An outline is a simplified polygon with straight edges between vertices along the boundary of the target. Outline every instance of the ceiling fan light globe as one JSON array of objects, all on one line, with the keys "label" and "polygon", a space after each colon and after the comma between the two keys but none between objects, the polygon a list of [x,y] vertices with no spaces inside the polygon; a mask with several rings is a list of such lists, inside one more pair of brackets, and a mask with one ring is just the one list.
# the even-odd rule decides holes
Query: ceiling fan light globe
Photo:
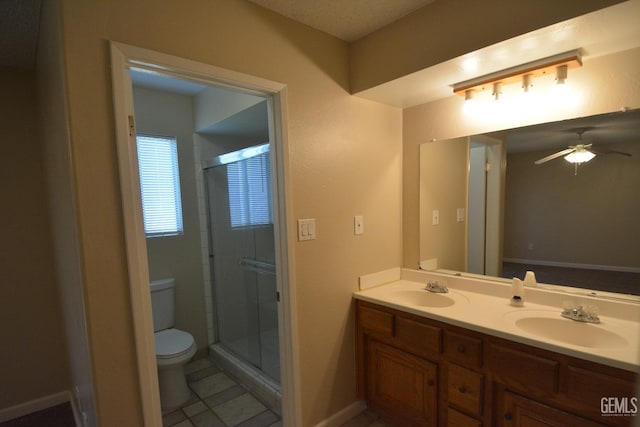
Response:
[{"label": "ceiling fan light globe", "polygon": [[578,149],[563,157],[565,160],[571,163],[582,163],[587,162],[594,158],[595,154],[587,150],[583,149]]}]

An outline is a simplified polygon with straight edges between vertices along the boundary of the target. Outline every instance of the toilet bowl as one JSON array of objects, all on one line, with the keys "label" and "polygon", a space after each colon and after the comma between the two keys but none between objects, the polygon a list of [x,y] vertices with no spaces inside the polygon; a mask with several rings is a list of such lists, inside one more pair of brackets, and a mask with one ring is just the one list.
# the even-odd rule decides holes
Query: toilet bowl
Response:
[{"label": "toilet bowl", "polygon": [[178,407],[190,399],[191,393],[186,382],[184,370],[184,366],[196,353],[197,347],[191,334],[180,330],[171,328],[159,331],[154,334],[161,403],[162,409],[169,409]]},{"label": "toilet bowl", "polygon": [[191,393],[186,382],[184,370],[184,365],[192,359],[198,349],[192,334],[174,328],[174,292],[175,282],[173,278],[150,282],[151,290],[154,327],[154,336],[161,406],[164,411],[179,407],[190,399]]}]

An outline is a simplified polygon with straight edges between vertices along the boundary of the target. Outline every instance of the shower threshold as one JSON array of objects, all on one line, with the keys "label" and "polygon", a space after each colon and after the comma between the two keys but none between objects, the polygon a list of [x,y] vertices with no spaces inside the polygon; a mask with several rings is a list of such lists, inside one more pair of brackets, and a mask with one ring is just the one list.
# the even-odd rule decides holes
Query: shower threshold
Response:
[{"label": "shower threshold", "polygon": [[209,346],[210,354],[219,365],[223,369],[231,375],[242,385],[271,410],[280,416],[282,415],[282,397],[280,387],[275,381],[267,376],[261,371],[243,361],[227,350],[219,344],[213,344]]}]

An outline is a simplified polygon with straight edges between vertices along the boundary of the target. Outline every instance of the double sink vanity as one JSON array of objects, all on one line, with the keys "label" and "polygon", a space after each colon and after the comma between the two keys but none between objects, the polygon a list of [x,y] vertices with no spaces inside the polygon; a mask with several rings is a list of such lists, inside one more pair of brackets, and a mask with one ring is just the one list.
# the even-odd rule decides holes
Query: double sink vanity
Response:
[{"label": "double sink vanity", "polygon": [[[640,415],[636,385],[640,361],[640,301],[614,297],[596,297],[537,287],[526,287],[520,308],[511,304],[512,284],[480,278],[404,269],[392,269],[360,278],[360,291],[355,294],[357,332],[358,394],[387,421],[403,426],[631,426]],[[579,307],[597,310],[596,323],[567,319],[562,313],[577,312]]]}]

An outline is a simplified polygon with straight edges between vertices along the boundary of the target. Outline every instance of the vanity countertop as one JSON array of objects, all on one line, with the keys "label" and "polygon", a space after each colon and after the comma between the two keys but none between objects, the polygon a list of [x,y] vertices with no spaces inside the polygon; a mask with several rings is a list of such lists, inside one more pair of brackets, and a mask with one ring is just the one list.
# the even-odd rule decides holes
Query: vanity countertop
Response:
[{"label": "vanity countertop", "polygon": [[[360,283],[361,291],[354,293],[355,298],[490,335],[618,368],[638,372],[640,367],[640,306],[637,302],[602,299],[538,288],[526,288],[523,307],[515,307],[510,304],[512,294],[511,285],[487,280],[405,269],[393,269],[361,277]],[[581,306],[594,305],[598,307],[600,320],[599,324],[579,322],[561,317],[563,303],[568,301]],[[449,292],[441,294],[424,291],[427,281],[436,281],[448,287]]]}]

